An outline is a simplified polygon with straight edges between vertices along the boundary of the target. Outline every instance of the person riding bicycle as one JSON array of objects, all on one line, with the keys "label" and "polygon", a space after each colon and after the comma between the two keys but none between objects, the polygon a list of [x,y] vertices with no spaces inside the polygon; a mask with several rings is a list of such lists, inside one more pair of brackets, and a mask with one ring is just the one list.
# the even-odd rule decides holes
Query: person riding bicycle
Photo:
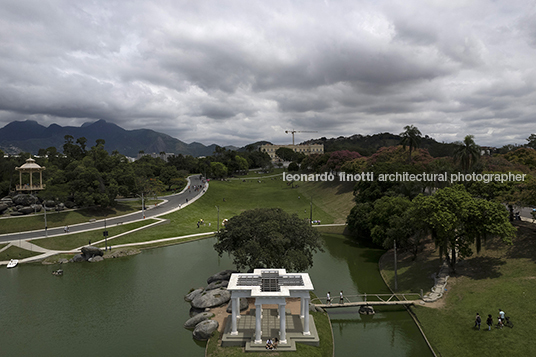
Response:
[{"label": "person riding bicycle", "polygon": [[498,326],[502,328],[504,326],[505,318],[505,314],[503,310],[501,309],[499,309]]}]

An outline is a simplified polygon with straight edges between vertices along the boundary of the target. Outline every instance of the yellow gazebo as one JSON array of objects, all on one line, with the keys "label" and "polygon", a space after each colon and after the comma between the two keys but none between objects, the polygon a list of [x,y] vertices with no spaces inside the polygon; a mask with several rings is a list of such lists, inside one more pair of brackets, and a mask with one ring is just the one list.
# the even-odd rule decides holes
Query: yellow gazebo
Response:
[{"label": "yellow gazebo", "polygon": [[[19,172],[19,185],[16,185],[16,191],[28,191],[41,190],[45,189],[46,184],[45,186],[42,182],[42,172],[47,168],[39,166],[34,159],[30,158],[26,160],[26,163],[21,166],[16,168]],[[30,177],[29,184],[22,184],[22,173],[29,173]],[[33,184],[33,173],[39,172],[39,184]]]}]

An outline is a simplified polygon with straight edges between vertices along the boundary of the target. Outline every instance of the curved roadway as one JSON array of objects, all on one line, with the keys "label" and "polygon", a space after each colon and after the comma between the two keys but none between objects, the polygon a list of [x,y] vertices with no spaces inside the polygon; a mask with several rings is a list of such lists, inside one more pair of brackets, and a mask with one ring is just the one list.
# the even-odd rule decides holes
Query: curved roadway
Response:
[{"label": "curved roadway", "polygon": [[[204,188],[197,191],[187,188],[190,186],[196,186],[203,185],[200,174],[188,177],[188,183],[184,190],[177,194],[167,196],[157,197],[165,201],[155,206],[148,207],[145,211],[145,218],[150,218],[166,214],[174,211],[178,209],[182,206],[193,201],[204,193]],[[97,229],[103,229],[105,221],[108,228],[115,225],[137,221],[143,218],[141,210],[127,215],[118,216],[69,226],[69,233],[73,233]],[[50,236],[64,235],[64,227],[49,228],[46,234],[44,229],[32,231],[13,233],[0,235],[0,243],[17,240],[25,240],[45,237],[45,235]]]}]

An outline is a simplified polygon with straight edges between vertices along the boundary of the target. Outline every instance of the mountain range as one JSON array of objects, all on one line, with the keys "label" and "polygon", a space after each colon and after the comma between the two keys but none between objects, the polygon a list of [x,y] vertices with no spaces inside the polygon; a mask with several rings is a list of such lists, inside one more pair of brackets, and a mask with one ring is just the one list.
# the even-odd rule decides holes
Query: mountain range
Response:
[{"label": "mountain range", "polygon": [[[124,155],[132,157],[136,157],[140,151],[147,153],[158,153],[162,152],[187,155],[191,155],[195,157],[212,155],[217,145],[213,144],[208,146],[195,142],[189,144],[165,134],[148,129],[126,130],[113,123],[109,123],[104,120],[88,123],[84,123],[81,127],[67,126],[63,127],[57,124],[52,124],[46,127],[32,120],[12,122],[0,129],[0,149],[8,154],[17,154],[21,152],[29,152],[36,155],[38,150],[54,147],[61,151],[67,135],[71,135],[75,140],[81,137],[86,137],[88,147],[94,146],[97,139],[105,139],[105,149],[111,152],[115,150]],[[237,149],[234,147],[227,147],[231,149]]]}]

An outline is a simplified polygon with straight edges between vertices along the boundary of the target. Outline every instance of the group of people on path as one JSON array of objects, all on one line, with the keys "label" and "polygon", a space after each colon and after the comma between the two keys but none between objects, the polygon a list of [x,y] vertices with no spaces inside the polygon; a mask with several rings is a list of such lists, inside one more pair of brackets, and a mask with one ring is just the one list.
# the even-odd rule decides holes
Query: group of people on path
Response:
[{"label": "group of people on path", "polygon": [[[339,304],[344,304],[344,297],[342,289],[339,294]],[[331,294],[329,290],[327,293],[327,304],[330,305],[332,304]]]},{"label": "group of people on path", "polygon": [[[500,328],[504,327],[505,319],[505,314],[503,310],[499,309],[498,325],[496,325]],[[478,312],[476,315],[474,327],[480,330],[482,319]],[[488,326],[488,330],[491,330],[491,328],[493,324],[493,319],[491,314],[488,314],[487,321],[486,319],[486,323]]]}]

